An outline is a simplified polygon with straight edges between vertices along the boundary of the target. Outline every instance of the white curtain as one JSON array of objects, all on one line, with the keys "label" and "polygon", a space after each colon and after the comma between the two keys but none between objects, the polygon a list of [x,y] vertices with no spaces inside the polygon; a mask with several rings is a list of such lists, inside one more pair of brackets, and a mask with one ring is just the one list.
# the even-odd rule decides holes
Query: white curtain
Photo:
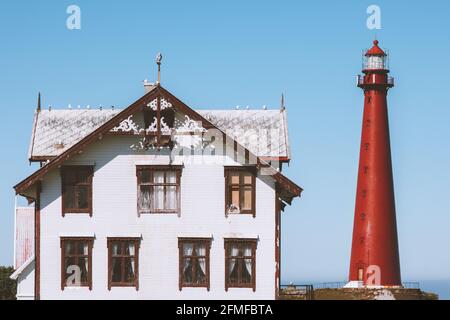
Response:
[{"label": "white curtain", "polygon": [[[235,257],[239,255],[239,247],[236,245],[232,245],[230,255],[232,256],[230,257]],[[236,263],[236,259],[230,259],[230,267],[229,271],[230,275],[232,273]]]},{"label": "white curtain", "polygon": [[175,171],[169,171],[167,172],[166,173],[166,178],[168,183],[170,183],[175,184],[177,181],[177,175]]},{"label": "white curtain", "polygon": [[[129,255],[134,257],[135,255],[135,243],[131,242],[128,244],[129,254]],[[134,264],[135,258],[131,258],[133,259],[130,259],[130,262],[133,275],[135,274],[135,262]]]},{"label": "white curtain", "polygon": [[[204,245],[200,245],[196,247],[196,255],[199,256],[205,257],[206,255],[206,248]],[[199,259],[198,259],[201,270],[204,276],[205,274],[206,276],[206,258],[201,258]]]},{"label": "white curtain", "polygon": [[[154,189],[154,208],[160,210],[164,209],[164,186],[155,186]],[[154,181],[152,182],[159,184],[163,184],[164,182],[164,172],[159,171],[155,171],[157,172],[154,172]]]},{"label": "white curtain", "polygon": [[65,249],[65,253],[67,254],[71,254],[72,252],[72,242],[70,241],[66,241]]},{"label": "white curtain", "polygon": [[118,262],[118,259],[113,257],[119,254],[119,250],[120,246],[119,243],[113,243],[112,248],[112,257],[113,255],[112,262],[112,267],[111,280],[116,279],[117,275],[118,274],[115,274],[116,267]]},{"label": "white curtain", "polygon": [[[84,246],[83,251],[84,255],[88,256],[88,244],[86,243],[84,243]],[[85,263],[85,269],[87,273],[88,271],[88,260],[89,260],[87,256],[85,259],[84,257]]]},{"label": "white curtain", "polygon": [[118,255],[119,253],[119,243],[114,243],[112,247],[112,255]]},{"label": "white curtain", "polygon": [[[167,193],[167,201],[168,201],[167,205],[167,209],[171,209],[172,210],[176,209],[177,205],[177,187],[175,186],[169,186],[166,191]],[[168,171],[167,173],[166,171],[166,181],[167,183],[176,184],[177,180],[177,176],[176,172],[172,171]]]},{"label": "white curtain", "polygon": [[[192,256],[193,250],[193,246],[194,245],[186,243],[188,244],[184,244],[183,249],[183,255],[186,256]],[[184,261],[183,272],[186,272],[187,269],[191,263],[191,259],[189,258],[185,258]]]},{"label": "white curtain", "polygon": [[141,200],[140,207],[141,209],[148,210],[150,209],[151,200],[150,193],[150,187],[148,186],[141,186],[140,191],[141,192],[140,197],[140,202]]},{"label": "white curtain", "polygon": [[[252,276],[252,259],[245,259],[245,266],[248,273]],[[244,251],[244,256],[247,257],[252,257],[252,248],[250,247],[246,247]]]}]

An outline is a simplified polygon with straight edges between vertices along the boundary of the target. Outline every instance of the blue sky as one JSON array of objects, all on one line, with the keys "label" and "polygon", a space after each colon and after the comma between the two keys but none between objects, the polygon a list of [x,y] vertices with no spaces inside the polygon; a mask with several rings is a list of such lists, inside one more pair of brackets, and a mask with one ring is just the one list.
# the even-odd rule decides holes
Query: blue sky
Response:
[{"label": "blue sky", "polygon": [[[319,281],[345,280],[348,272],[363,102],[362,93],[355,85],[355,75],[360,72],[362,49],[369,47],[376,34],[366,28],[367,6],[378,4],[382,11],[382,29],[376,32],[382,46],[391,52],[391,71],[398,85],[389,94],[390,116],[402,274],[404,280],[428,280],[450,278],[450,202],[450,87],[449,83],[450,65],[450,3],[446,1],[348,1],[220,1],[86,1],[76,0],[36,2],[16,1],[2,4],[0,12],[0,105],[2,116],[0,148],[2,152],[0,188],[0,264],[12,264],[14,194],[12,186],[37,168],[28,164],[27,153],[37,93],[42,92],[44,105],[62,109],[69,105],[126,107],[143,93],[141,82],[144,78],[156,79],[154,57],[160,51],[164,54],[162,80],[164,87],[194,108],[231,108],[237,105],[259,108],[263,106],[279,107],[281,92],[285,93],[289,121],[293,160],[285,173],[305,189],[303,197],[283,214],[283,276],[284,280]],[[71,4],[79,4],[82,14],[81,30],[68,30],[66,8]]]}]

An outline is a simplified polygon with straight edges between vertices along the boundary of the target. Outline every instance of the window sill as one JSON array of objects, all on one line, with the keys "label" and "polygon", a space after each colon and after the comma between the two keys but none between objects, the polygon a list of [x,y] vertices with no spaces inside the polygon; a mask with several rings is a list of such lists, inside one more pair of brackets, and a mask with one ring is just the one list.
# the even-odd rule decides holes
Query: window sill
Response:
[{"label": "window sill", "polygon": [[71,291],[76,290],[87,290],[92,291],[92,288],[91,287],[87,285],[82,285],[84,286],[67,286],[62,289],[62,291],[66,291],[67,290]]},{"label": "window sill", "polygon": [[137,214],[142,215],[180,215],[180,212],[175,212],[171,211],[169,212],[140,212]]},{"label": "window sill", "polygon": [[93,214],[90,212],[63,212],[62,215],[63,217],[67,215],[89,215],[91,218]]},{"label": "window sill", "polygon": [[253,216],[255,219],[256,217],[256,213],[252,212],[240,212],[238,213],[234,212],[230,213],[232,212],[227,212],[225,213],[226,217],[231,216],[241,216],[239,215],[246,216],[250,215]]},{"label": "window sill", "polygon": [[237,285],[231,286],[229,285],[225,290],[225,291],[229,291],[231,289],[242,289],[253,290],[251,291],[256,292],[256,288],[252,285]]},{"label": "window sill", "polygon": [[206,285],[183,285],[180,289],[181,292],[184,289],[207,289],[207,291],[210,291],[210,288]]},{"label": "window sill", "polygon": [[107,289],[110,291],[115,288],[120,288],[127,289],[125,288],[134,289],[137,291],[139,290],[137,286],[135,285],[137,284],[111,284],[109,288]]}]

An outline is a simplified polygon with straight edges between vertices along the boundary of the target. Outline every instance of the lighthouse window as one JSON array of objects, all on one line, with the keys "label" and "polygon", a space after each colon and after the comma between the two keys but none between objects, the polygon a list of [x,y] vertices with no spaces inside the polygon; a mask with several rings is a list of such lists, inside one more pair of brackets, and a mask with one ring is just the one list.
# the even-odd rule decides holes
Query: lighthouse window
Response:
[{"label": "lighthouse window", "polygon": [[385,61],[384,57],[380,56],[369,56],[366,60],[365,70],[366,69],[372,69],[370,70],[377,69],[385,69]]}]

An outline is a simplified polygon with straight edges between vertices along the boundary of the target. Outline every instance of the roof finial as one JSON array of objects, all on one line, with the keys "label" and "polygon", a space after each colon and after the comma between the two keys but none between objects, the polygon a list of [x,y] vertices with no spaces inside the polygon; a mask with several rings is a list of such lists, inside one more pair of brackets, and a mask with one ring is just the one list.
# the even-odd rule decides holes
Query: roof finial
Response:
[{"label": "roof finial", "polygon": [[161,81],[161,69],[162,55],[163,54],[159,53],[158,54],[156,57],[156,63],[158,66],[158,74],[157,85],[159,85]]},{"label": "roof finial", "polygon": [[281,103],[280,110],[283,111],[285,110],[284,94],[285,93],[282,93],[281,99]]},{"label": "roof finial", "polygon": [[40,112],[41,110],[41,94],[39,91],[38,95],[37,110],[37,112]]}]

